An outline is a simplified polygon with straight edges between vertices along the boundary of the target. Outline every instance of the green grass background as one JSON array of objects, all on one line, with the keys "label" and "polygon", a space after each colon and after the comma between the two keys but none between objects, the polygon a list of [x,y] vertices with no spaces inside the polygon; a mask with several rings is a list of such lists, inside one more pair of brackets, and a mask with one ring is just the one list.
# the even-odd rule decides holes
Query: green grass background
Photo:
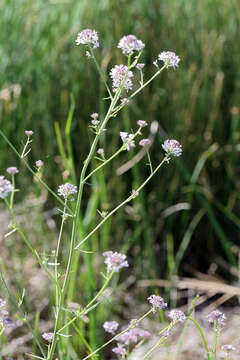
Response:
[{"label": "green grass background", "polygon": [[[100,142],[107,154],[112,154],[120,143],[118,131],[130,131],[141,118],[150,123],[156,119],[159,124],[159,130],[151,150],[153,164],[157,163],[162,156],[161,143],[165,138],[177,138],[183,146],[183,156],[162,169],[158,174],[129,207],[121,211],[92,238],[87,249],[94,250],[96,254],[108,249],[127,251],[137,279],[171,276],[176,273],[188,275],[192,268],[205,272],[213,261],[219,266],[219,273],[231,282],[233,278],[224,264],[237,265],[236,247],[239,243],[239,201],[240,107],[240,45],[239,41],[240,25],[240,5],[238,0],[130,0],[58,0],[1,0],[0,5],[0,127],[18,149],[22,147],[25,129],[33,129],[34,135],[30,163],[41,158],[45,162],[44,178],[53,189],[64,181],[64,170],[70,170],[70,181],[78,179],[83,160],[87,153],[92,137],[88,129],[89,115],[93,112],[105,113],[106,105],[102,99],[106,94],[93,63],[86,58],[84,48],[76,46],[74,42],[78,31],[87,27],[96,29],[99,33],[100,47],[95,53],[107,78],[111,66],[125,60],[117,46],[118,41],[122,36],[130,33],[134,34],[146,44],[143,57],[145,63],[144,74],[146,80],[154,71],[153,62],[160,51],[173,50],[181,57],[179,69],[166,71],[147,88],[119,115],[111,121],[111,126]],[[146,159],[121,177],[115,174],[116,169],[133,156],[131,152],[122,155],[97,175],[85,189],[81,232],[89,231],[99,220],[97,209],[109,210],[126,198],[131,190],[141,184],[149,172]],[[94,292],[96,278],[92,263],[96,255],[85,256],[85,269],[78,280],[81,287],[88,278],[88,297]],[[47,233],[45,222],[40,212],[36,216],[39,225],[34,239],[39,248],[51,249],[53,235]],[[31,191],[39,197],[30,175],[22,165],[17,185],[22,191],[16,196],[19,202]],[[0,169],[3,174],[7,166],[19,164],[17,159],[6,143],[1,139]],[[64,130],[71,103],[71,95],[75,105],[71,125],[71,155],[69,137]],[[20,84],[21,96],[14,98],[13,90],[7,99],[2,90],[14,84]],[[64,161],[56,134],[56,126],[61,134],[67,157]],[[180,210],[178,205],[170,213],[165,210],[180,203],[187,203],[188,210]],[[50,196],[44,209],[54,206],[54,200]],[[96,335],[93,330],[91,341],[93,347],[96,342]],[[23,258],[28,255],[21,249]],[[95,327],[93,317],[91,327]],[[98,163],[93,161],[92,168]]]}]

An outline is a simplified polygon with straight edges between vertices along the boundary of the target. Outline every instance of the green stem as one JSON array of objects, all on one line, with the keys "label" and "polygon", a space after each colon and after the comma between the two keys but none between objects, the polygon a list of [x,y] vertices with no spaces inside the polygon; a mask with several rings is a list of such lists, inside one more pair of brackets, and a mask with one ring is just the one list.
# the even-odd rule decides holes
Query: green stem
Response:
[{"label": "green stem", "polygon": [[89,48],[90,52],[95,64],[99,74],[104,83],[105,86],[111,99],[111,101],[113,97],[111,92],[108,86],[103,73],[97,61],[93,50],[91,46],[89,46]]},{"label": "green stem", "polygon": [[66,213],[67,199],[66,197],[63,211],[61,224],[58,238],[56,251],[55,258],[55,267],[54,265],[55,271],[55,278],[56,296],[56,308],[60,307],[59,306],[59,288],[57,284],[58,284],[58,259],[60,246],[63,230],[64,223],[66,219]]},{"label": "green stem", "polygon": [[207,342],[206,338],[201,327],[195,319],[190,316],[187,316],[186,319],[192,321],[197,328],[201,336],[203,342],[207,357],[207,360],[211,360],[211,358]]},{"label": "green stem", "polygon": [[114,272],[111,272],[109,276],[106,280],[102,287],[96,295],[85,307],[85,308],[72,319],[67,323],[60,329],[59,328],[58,333],[60,333],[66,328],[70,325],[74,323],[76,319],[77,319],[81,316],[84,315],[91,306],[102,294],[105,290],[113,276]]},{"label": "green stem", "polygon": [[15,178],[13,174],[12,176],[12,181],[13,191],[11,192],[10,199],[10,207],[12,210],[14,201],[15,189]]},{"label": "green stem", "polygon": [[[0,134],[2,137],[7,143],[11,148],[24,164],[27,168],[38,181],[46,190],[53,195],[58,202],[63,206],[64,206],[64,201],[48,186],[36,173],[29,165],[24,158],[23,159],[14,146],[8,139],[2,131],[3,130],[0,130]],[[71,215],[73,214],[72,209],[69,207],[67,207],[67,208]]]},{"label": "green stem", "polygon": [[167,64],[166,64],[160,69],[148,80],[139,88],[133,93],[131,95],[129,98],[131,99],[135,96],[144,88],[155,78],[166,68]]},{"label": "green stem", "polygon": [[37,251],[31,245],[29,241],[21,229],[16,219],[16,217],[6,198],[4,198],[6,204],[8,208],[14,222],[14,226],[15,228],[18,232],[25,244],[32,253],[35,258],[39,264],[43,269],[52,281],[55,283],[55,279],[54,277],[43,262],[40,257]]},{"label": "green stem", "polygon": [[[77,246],[74,248],[77,249],[94,234],[109,218],[123,206],[130,201],[135,197],[135,195],[131,195],[120,204],[115,208],[106,216],[104,218],[86,237],[79,243],[78,242]],[[160,168],[163,164],[163,163],[167,161],[167,159],[165,156],[164,158],[161,162],[156,168],[150,175],[136,191],[138,192],[142,191],[141,190],[151,179]]]},{"label": "green stem", "polygon": [[143,359],[145,359],[149,357],[155,349],[161,345],[164,341],[164,337],[161,337],[159,341],[144,355]]},{"label": "green stem", "polygon": [[[106,165],[111,161],[123,151],[127,150],[126,149],[125,145],[123,144],[111,157],[107,159],[100,165],[91,172],[84,178],[83,183],[84,183],[94,174]],[[134,138],[140,134],[141,134],[141,127],[139,127],[139,128],[134,135]]]},{"label": "green stem", "polygon": [[[58,329],[61,317],[61,309],[64,303],[64,299],[67,291],[67,286],[71,272],[72,265],[73,261],[73,253],[75,248],[79,247],[82,242],[76,247],[75,243],[76,243],[78,224],[78,220],[80,209],[81,202],[82,198],[85,174],[89,164],[95,153],[95,150],[100,136],[102,132],[105,128],[112,114],[112,112],[120,97],[123,88],[124,82],[127,77],[128,72],[130,68],[134,65],[137,60],[137,57],[132,65],[128,66],[128,70],[125,75],[122,81],[121,85],[117,90],[112,100],[106,115],[100,127],[98,132],[95,137],[92,144],[88,155],[84,163],[81,173],[80,177],[78,194],[77,198],[75,214],[73,220],[73,224],[71,238],[70,248],[67,267],[64,282],[62,289],[62,295],[60,301],[59,308],[57,312],[55,324],[53,340],[51,344],[47,360],[52,360],[54,355],[55,350],[57,341],[57,329]],[[151,81],[162,71],[164,67],[156,73],[147,83],[147,84]],[[134,93],[134,96],[143,88],[147,85],[143,85],[141,89]],[[130,64],[130,55],[128,60]],[[160,167],[162,163],[161,163],[156,170]],[[131,195],[130,200],[133,199]],[[95,228],[96,230],[99,226]]]},{"label": "green stem", "polygon": [[49,353],[47,360],[52,360],[53,358],[57,340],[57,334],[61,316],[61,309],[63,305],[65,296],[67,291],[67,287],[71,271],[73,259],[73,254],[75,246],[76,238],[77,238],[78,220],[79,215],[84,183],[83,180],[84,180],[87,168],[91,160],[94,155],[97,144],[101,133],[105,127],[110,117],[112,110],[119,98],[121,92],[120,88],[116,93],[111,103],[107,113],[100,127],[99,131],[96,135],[92,144],[88,155],[85,161],[84,160],[84,165],[82,169],[79,183],[79,187],[76,205],[75,215],[73,219],[73,224],[71,238],[70,248],[67,267],[64,282],[62,289],[62,294],[60,300],[59,308],[57,312],[54,331],[53,341],[52,341]]},{"label": "green stem", "polygon": [[44,358],[46,357],[45,351],[42,346],[38,339],[38,338],[34,330],[31,326],[29,322],[26,318],[26,315],[18,304],[14,297],[11,293],[5,280],[1,268],[0,271],[0,277],[4,286],[5,287],[11,301],[18,312],[20,313],[21,317],[24,321],[29,329],[29,330],[33,336],[34,339],[36,344],[37,344]]},{"label": "green stem", "polygon": [[23,158],[25,155],[26,150],[28,145],[30,142],[30,137],[28,136],[26,143],[21,154],[21,158]]},{"label": "green stem", "polygon": [[94,174],[106,165],[111,161],[119,154],[123,151],[125,150],[123,145],[119,150],[114,153],[111,157],[107,159],[100,165],[91,172],[84,178],[83,183],[84,183]]},{"label": "green stem", "polygon": [[[174,355],[172,360],[177,360],[178,355],[180,351],[184,338],[184,336],[190,321],[188,318],[185,323],[182,331],[178,339],[176,347],[176,351]],[[188,316],[190,316],[194,310],[195,304],[199,297],[198,295],[194,297],[190,305],[189,312],[188,311]]]},{"label": "green stem", "polygon": [[153,169],[151,160],[150,155],[148,150],[146,150],[147,155],[148,159],[151,172],[152,173],[153,173]]},{"label": "green stem", "polygon": [[213,356],[213,360],[216,360],[217,359],[216,355],[217,357],[217,349],[218,333],[218,321],[214,321],[214,343]]},{"label": "green stem", "polygon": [[107,342],[98,348],[90,354],[82,359],[84,360],[88,359],[92,357],[101,350],[118,338],[121,335],[125,333],[129,330],[134,328],[144,319],[150,314],[152,313],[153,309],[151,308],[150,310],[137,320],[131,325],[121,332],[113,337]]}]

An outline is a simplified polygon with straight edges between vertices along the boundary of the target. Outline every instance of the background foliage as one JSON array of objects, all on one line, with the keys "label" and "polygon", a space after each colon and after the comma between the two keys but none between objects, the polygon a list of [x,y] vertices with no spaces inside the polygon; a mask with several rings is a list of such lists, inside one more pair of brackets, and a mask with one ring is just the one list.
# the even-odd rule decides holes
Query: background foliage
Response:
[{"label": "background foliage", "polygon": [[[151,150],[155,163],[162,156],[161,143],[164,138],[176,138],[182,143],[184,151],[182,158],[163,169],[132,205],[124,209],[96,235],[92,239],[88,249],[102,251],[111,248],[129,252],[135,275],[139,278],[149,278],[191,273],[197,269],[206,272],[213,261],[219,266],[219,272],[231,280],[232,276],[226,264],[237,265],[236,246],[239,242],[239,167],[240,133],[239,123],[240,57],[239,37],[240,27],[240,6],[238,0],[203,0],[199,1],[177,0],[166,1],[152,0],[80,0],[17,0],[2,0],[0,4],[1,29],[0,34],[0,127],[18,149],[23,141],[25,129],[33,129],[34,141],[29,159],[31,163],[40,158],[45,162],[44,178],[54,189],[67,178],[73,181],[77,177],[91,140],[88,124],[91,112],[105,113],[105,105],[102,99],[106,95],[93,63],[87,59],[83,48],[74,45],[77,32],[86,27],[94,28],[99,32],[100,44],[97,56],[107,77],[111,66],[124,60],[116,46],[118,41],[123,35],[132,33],[145,42],[146,46],[143,56],[146,79],[154,72],[153,62],[161,50],[173,50],[182,58],[178,71],[166,71],[116,118],[101,144],[110,155],[119,145],[119,131],[129,131],[140,118],[152,123],[155,119],[160,125]],[[126,197],[130,191],[142,182],[149,170],[145,159],[120,177],[116,175],[117,169],[132,157],[132,153],[126,153],[95,177],[85,193],[84,207],[82,215],[82,232],[88,231],[100,220],[96,209],[109,210]],[[55,238],[54,229],[49,235],[45,219],[36,209],[38,227],[32,233],[33,240],[47,252]],[[63,145],[67,150],[68,138],[64,130],[71,103],[71,94],[75,105],[71,126],[73,155],[65,161],[59,149],[56,130],[60,129]],[[22,190],[17,196],[20,203],[27,192],[39,197],[29,173],[21,166],[22,175],[17,186]],[[95,279],[91,261],[98,261],[95,255],[85,256],[85,266],[79,281],[83,285],[86,275],[89,281],[89,297],[93,291]],[[5,142],[1,140],[0,166],[2,174],[7,166],[18,164],[16,157]],[[50,210],[54,205],[52,197],[42,204],[44,210]],[[16,273],[27,254],[20,248],[22,256],[20,263],[15,263]],[[70,165],[74,157],[75,173]],[[43,240],[48,235],[48,243]]]}]

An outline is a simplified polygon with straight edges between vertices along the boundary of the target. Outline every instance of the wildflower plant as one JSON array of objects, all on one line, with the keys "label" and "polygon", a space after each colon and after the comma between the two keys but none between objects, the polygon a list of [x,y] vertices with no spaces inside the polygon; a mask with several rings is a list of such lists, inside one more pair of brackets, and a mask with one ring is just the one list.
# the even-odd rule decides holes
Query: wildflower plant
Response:
[{"label": "wildflower plant", "polygon": [[[89,320],[98,306],[104,306],[107,288],[111,285],[114,289],[120,272],[131,271],[131,259],[124,253],[108,249],[99,257],[103,268],[101,281],[90,298],[85,302],[80,288],[79,295],[79,306],[73,310],[70,305],[73,300],[73,290],[77,285],[76,276],[81,256],[89,252],[85,246],[106,222],[125,206],[135,199],[161,168],[174,158],[182,155],[182,146],[176,139],[166,139],[158,145],[161,152],[161,159],[156,163],[152,161],[149,150],[154,144],[151,139],[142,135],[149,122],[137,119],[130,133],[121,124],[121,131],[118,135],[120,144],[113,154],[107,155],[109,149],[100,147],[99,142],[104,133],[110,136],[108,131],[112,124],[111,120],[117,117],[123,109],[133,101],[136,96],[165,70],[177,69],[181,58],[171,51],[160,52],[155,62],[154,73],[148,80],[144,80],[143,74],[145,66],[141,61],[141,56],[146,45],[134,35],[125,35],[119,41],[117,47],[123,52],[124,64],[113,64],[107,80],[101,69],[95,53],[101,44],[96,30],[86,29],[77,34],[76,44],[85,48],[89,60],[93,61],[105,86],[107,96],[104,100],[107,109],[104,115],[95,108],[89,117],[89,130],[93,131],[94,137],[79,174],[72,174],[70,168],[71,181],[63,183],[53,190],[46,184],[41,168],[45,167],[42,160],[34,160],[35,164],[32,168],[28,159],[34,136],[32,130],[25,130],[25,143],[20,153],[0,129],[0,134],[35,178],[37,185],[45,188],[55,199],[59,206],[60,224],[56,244],[51,254],[54,260],[50,264],[38,249],[32,244],[20,225],[14,211],[15,176],[21,176],[21,169],[14,166],[8,167],[6,172],[11,181],[0,175],[0,198],[6,203],[12,219],[11,232],[17,232],[29,251],[46,274],[53,290],[54,306],[52,310],[52,328],[40,333],[31,324],[22,308],[23,301],[17,302],[12,294],[18,317],[28,326],[34,340],[33,354],[28,355],[42,360],[65,359],[78,358],[79,346],[73,338],[74,330],[79,335],[83,344],[81,359],[95,359],[106,346],[112,346],[112,354],[119,359],[128,359],[135,347],[148,340],[151,336],[150,332],[142,328],[142,321],[152,315],[157,319],[159,314],[167,318],[166,326],[158,332],[156,343],[144,354],[143,359],[151,358],[153,351],[166,342],[175,326],[185,327],[191,321],[199,332],[206,354],[207,360],[217,360],[217,341],[226,319],[224,314],[217,310],[209,314],[207,318],[214,331],[214,345],[210,347],[200,325],[192,315],[194,307],[194,301],[187,315],[178,309],[168,310],[166,300],[158,294],[151,294],[145,301],[146,312],[123,328],[120,323],[110,318],[101,324],[101,329],[104,329],[108,340],[100,346],[89,344],[81,332],[82,323]],[[126,150],[131,158],[137,149],[144,153],[148,160],[149,170],[146,179],[133,189],[129,187],[129,196],[109,211],[96,211],[96,219],[99,212],[102,218],[87,233],[81,229],[80,213],[84,210],[83,197],[85,186],[91,178]],[[5,301],[0,298],[0,323],[2,333],[5,327],[13,325],[14,321],[8,317],[5,308]],[[65,225],[71,228],[68,241],[63,243]],[[226,344],[223,349],[227,355],[235,348]],[[4,286],[10,295],[11,293],[1,271],[0,273]],[[62,253],[68,254],[66,263],[62,259]],[[94,158],[99,162],[94,168]]]}]

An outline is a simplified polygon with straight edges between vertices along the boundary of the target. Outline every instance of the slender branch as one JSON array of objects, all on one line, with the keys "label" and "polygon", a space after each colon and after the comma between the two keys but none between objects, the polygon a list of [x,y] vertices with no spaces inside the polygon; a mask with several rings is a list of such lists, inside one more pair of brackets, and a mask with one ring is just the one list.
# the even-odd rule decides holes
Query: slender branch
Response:
[{"label": "slender branch", "polygon": [[190,316],[187,316],[186,319],[188,319],[194,323],[194,324],[197,328],[201,336],[203,342],[207,357],[207,360],[211,360],[210,353],[208,347],[207,341],[204,334],[202,329],[201,327],[195,319]]},{"label": "slender branch", "polygon": [[142,90],[155,78],[167,67],[167,64],[166,64],[161,68],[148,80],[139,88],[133,93],[131,94],[129,98],[132,99],[134,97]]},{"label": "slender branch", "polygon": [[[8,139],[2,131],[0,128],[0,134],[2,137],[12,149],[15,153],[17,155],[27,168],[38,181],[41,185],[47,189],[49,193],[51,193],[62,206],[64,206],[64,202],[49,186],[35,173],[29,165],[24,158],[23,159],[17,150],[14,146]],[[68,207],[67,208],[71,215],[72,214],[73,214],[72,208]]]},{"label": "slender branch", "polygon": [[92,300],[86,305],[84,309],[80,312],[73,318],[68,322],[60,329],[59,328],[58,333],[60,333],[66,328],[70,325],[74,323],[76,319],[77,319],[81,316],[85,315],[85,314],[89,309],[92,304],[100,297],[105,290],[113,276],[114,272],[111,272],[109,276],[106,280],[102,287]]},{"label": "slender branch", "polygon": [[115,340],[117,340],[118,337],[125,333],[129,330],[134,328],[144,319],[150,314],[152,313],[153,309],[151,308],[150,310],[132,324],[124,330],[110,339],[110,340],[98,348],[90,354],[82,359],[84,360],[88,359],[92,357],[101,350],[111,343]]},{"label": "slender branch", "polygon": [[94,154],[100,135],[105,127],[110,117],[113,108],[120,97],[121,89],[116,92],[105,117],[100,127],[98,132],[95,137],[90,149],[89,153],[85,161],[82,169],[79,183],[79,187],[76,205],[75,211],[75,215],[73,219],[73,225],[72,229],[71,238],[70,248],[67,266],[66,272],[62,289],[62,293],[59,305],[57,312],[54,331],[54,334],[50,349],[47,360],[52,360],[54,355],[55,350],[57,341],[57,334],[61,316],[61,312],[64,301],[64,297],[65,297],[70,276],[73,259],[73,254],[76,240],[77,236],[78,220],[83,191],[84,182],[83,182],[86,172],[88,166]]},{"label": "slender branch", "polygon": [[91,46],[89,46],[89,49],[92,57],[96,66],[98,72],[100,76],[103,81],[106,88],[111,99],[111,101],[113,97],[111,92],[108,86],[103,73],[97,61],[93,50]]},{"label": "slender branch", "polygon": [[[135,194],[132,194],[120,204],[115,208],[106,216],[104,218],[86,237],[81,241],[80,240],[79,244],[74,248],[77,249],[95,233],[111,216],[127,203],[132,200],[135,196]],[[143,187],[149,182],[154,175],[160,168],[163,164],[163,163],[167,161],[167,159],[165,156],[164,158],[161,162],[156,168],[143,183],[137,190],[136,188],[136,192],[140,192]]]},{"label": "slender branch", "polygon": [[5,287],[11,301],[16,309],[20,314],[22,318],[26,324],[41,352],[44,357],[46,356],[45,351],[42,346],[37,336],[36,337],[36,333],[30,324],[26,317],[26,315],[18,304],[15,298],[11,293],[5,280],[1,268],[0,271],[0,277],[4,286]]},{"label": "slender branch", "polygon": [[55,258],[55,267],[54,265],[55,270],[55,274],[56,290],[56,308],[60,307],[59,306],[59,296],[58,281],[58,259],[60,246],[63,230],[64,223],[66,219],[66,213],[67,199],[66,197],[63,211],[61,224],[58,238],[56,251]]},{"label": "slender branch", "polygon": [[153,169],[151,160],[150,155],[148,149],[146,151],[149,163],[151,173],[153,173]]},{"label": "slender branch", "polygon": [[84,178],[83,183],[84,183],[94,174],[106,165],[111,161],[119,154],[123,151],[125,150],[123,145],[119,150],[114,153],[111,157],[107,159],[100,165],[91,172]]},{"label": "slender branch", "polygon": [[14,226],[16,230],[17,230],[25,244],[31,252],[36,259],[39,264],[43,269],[52,281],[55,283],[55,279],[54,277],[43,262],[40,257],[37,251],[32,246],[22,230],[21,229],[18,223],[15,215],[6,198],[4,198],[6,204],[8,208],[12,218],[14,222]]},{"label": "slender branch", "polygon": [[217,349],[218,333],[218,321],[214,321],[214,343],[213,356],[213,360],[216,360],[217,358]]}]

